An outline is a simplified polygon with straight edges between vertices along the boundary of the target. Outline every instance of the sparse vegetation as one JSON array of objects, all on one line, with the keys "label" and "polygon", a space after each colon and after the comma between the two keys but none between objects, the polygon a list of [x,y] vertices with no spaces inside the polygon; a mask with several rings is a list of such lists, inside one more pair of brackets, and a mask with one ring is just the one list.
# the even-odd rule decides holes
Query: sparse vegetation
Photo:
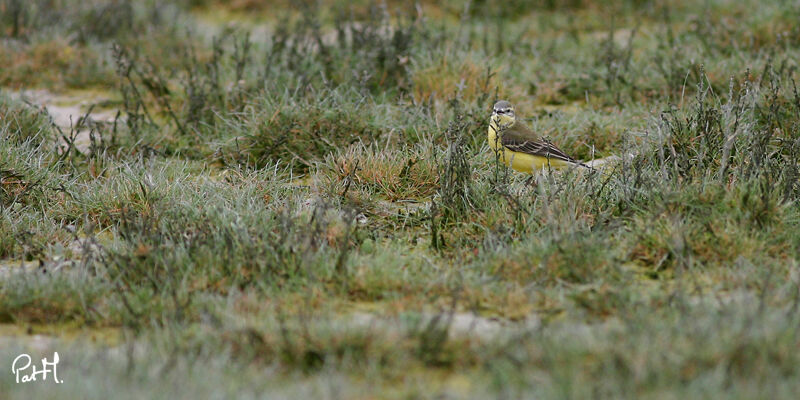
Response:
[{"label": "sparse vegetation", "polygon": [[[0,374],[0,391],[10,398],[206,397],[373,398],[679,398],[793,398],[800,389],[800,258],[800,98],[797,87],[800,7],[790,2],[594,2],[423,2],[411,8],[400,2],[258,2],[111,0],[0,0],[0,60],[7,60],[0,69],[0,358],[6,366],[44,333],[46,351],[60,351],[62,385],[16,385],[11,374]],[[491,104],[501,97],[512,101],[531,127],[580,159],[620,156],[601,171],[549,171],[529,178],[508,170],[493,157],[484,141]],[[22,90],[110,94],[105,102],[86,101],[67,126],[24,96]],[[101,108],[113,118],[92,118]]]}]

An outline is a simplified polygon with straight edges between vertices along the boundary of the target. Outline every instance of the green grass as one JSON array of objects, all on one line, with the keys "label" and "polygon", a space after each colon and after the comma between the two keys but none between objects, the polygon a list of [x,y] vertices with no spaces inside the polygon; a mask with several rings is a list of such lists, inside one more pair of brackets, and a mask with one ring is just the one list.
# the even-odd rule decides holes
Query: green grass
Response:
[{"label": "green grass", "polygon": [[[167,6],[151,1],[0,1],[0,58],[15,60],[0,72],[0,362],[9,364],[20,351],[60,351],[62,385],[13,383],[12,375],[0,375],[0,391],[10,397],[149,398],[173,397],[516,398],[793,398],[798,389],[800,207],[800,96],[796,90],[800,8],[789,2],[619,2],[609,7],[590,1],[511,3],[424,2],[415,10],[396,4],[321,2],[266,10],[260,2],[186,1]],[[580,160],[633,153],[599,172],[563,171],[523,177],[497,163],[484,140],[491,106],[499,98],[511,100],[531,127]],[[68,145],[79,129],[55,126],[45,112],[11,95],[20,88],[64,92],[86,88],[113,92],[120,119],[83,125],[92,131],[87,145]],[[472,330],[461,322],[476,317]]]}]

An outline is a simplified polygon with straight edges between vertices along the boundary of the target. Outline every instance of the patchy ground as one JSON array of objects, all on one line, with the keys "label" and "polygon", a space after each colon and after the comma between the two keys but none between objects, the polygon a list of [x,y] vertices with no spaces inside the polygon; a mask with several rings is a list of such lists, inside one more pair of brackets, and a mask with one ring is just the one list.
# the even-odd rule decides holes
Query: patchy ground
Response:
[{"label": "patchy ground", "polygon": [[[107,106],[115,104],[110,95],[104,95],[100,93],[86,92],[71,92],[67,94],[55,94],[43,89],[36,89],[10,93],[10,99],[22,102],[52,118],[52,122],[66,134],[74,133],[74,146],[81,151],[87,151],[91,143],[90,133],[93,126],[99,123],[106,124],[113,124],[117,118],[118,110]],[[61,140],[66,141],[66,137]]]},{"label": "patchy ground", "polygon": [[[800,10],[796,4],[724,1],[697,2],[545,3],[422,2],[417,4],[324,1],[320,3],[183,1],[168,4],[104,0],[52,2],[0,1],[0,59],[12,61],[0,69],[0,363],[6,367],[23,351],[36,361],[59,352],[59,383],[15,384],[13,374],[0,374],[0,391],[9,398],[497,398],[795,398],[799,388],[800,267],[800,98],[796,90]],[[493,157],[485,138],[491,105],[500,98],[510,100],[532,128],[578,159],[605,159],[603,171],[547,171],[530,178],[508,170]]]}]

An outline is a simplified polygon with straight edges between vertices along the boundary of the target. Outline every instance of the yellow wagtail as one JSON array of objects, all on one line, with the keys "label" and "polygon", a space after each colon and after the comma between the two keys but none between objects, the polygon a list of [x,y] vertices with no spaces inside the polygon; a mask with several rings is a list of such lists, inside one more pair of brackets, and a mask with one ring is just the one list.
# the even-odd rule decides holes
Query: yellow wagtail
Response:
[{"label": "yellow wagtail", "polygon": [[548,141],[543,140],[520,120],[516,118],[514,107],[507,101],[502,100],[495,103],[491,117],[488,132],[488,140],[490,147],[494,150],[501,161],[518,172],[531,173],[547,167],[557,168],[575,166],[591,168],[587,165],[574,159]]}]

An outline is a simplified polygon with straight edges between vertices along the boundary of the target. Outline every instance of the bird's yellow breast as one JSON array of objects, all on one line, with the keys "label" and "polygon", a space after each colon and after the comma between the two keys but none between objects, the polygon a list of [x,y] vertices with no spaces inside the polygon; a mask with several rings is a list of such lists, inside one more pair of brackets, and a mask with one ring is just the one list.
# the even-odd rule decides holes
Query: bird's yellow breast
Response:
[{"label": "bird's yellow breast", "polygon": [[516,171],[526,173],[532,173],[548,167],[555,168],[559,168],[571,165],[570,163],[561,160],[540,156],[536,156],[520,152],[510,150],[503,146],[497,134],[500,130],[499,126],[509,126],[513,121],[508,122],[504,121],[504,117],[500,116],[494,115],[490,122],[487,138],[490,146],[494,151],[499,160]]}]

